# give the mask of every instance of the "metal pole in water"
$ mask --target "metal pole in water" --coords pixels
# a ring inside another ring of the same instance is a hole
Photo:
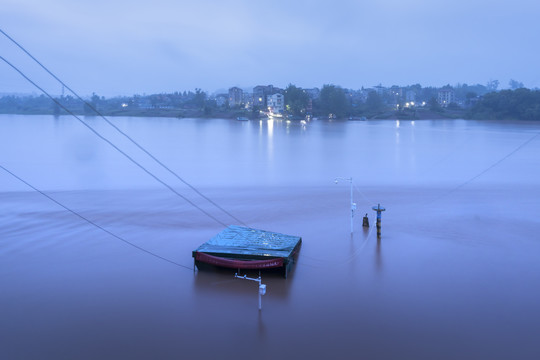
[[[353,201],[353,181],[351,176],[350,183],[350,192],[351,210],[351,234],[353,234],[353,226],[354,220],[353,222],[354,216],[354,212],[356,208],[356,204]]]
[[[266,294],[266,285],[262,284],[262,280],[260,274],[258,278],[250,278],[245,275],[243,276],[239,276],[236,272],[234,278],[249,280],[258,282],[259,285],[258,289],[259,311],[262,310],[262,300],[261,296]]]
[[[262,280],[260,276],[260,274],[258,279],[259,281],[259,312],[262,308],[261,301],[261,296],[266,294],[266,284],[261,284]]]
[[[346,178],[338,177],[336,178],[335,179],[335,183],[338,184],[338,181],[341,180],[349,181],[350,183],[350,197],[351,217],[351,235],[352,235],[354,230],[353,226],[354,220],[354,213],[356,209],[356,203],[353,202],[353,178]]]
[[[376,224],[377,230],[377,238],[380,239],[381,237],[381,215],[382,211],[385,211],[385,208],[380,206],[380,204],[376,205],[378,206],[373,206],[372,209],[377,212],[377,220]]]

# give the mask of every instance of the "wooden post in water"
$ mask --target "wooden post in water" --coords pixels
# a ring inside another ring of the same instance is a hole
[[[377,212],[377,219],[376,223],[377,231],[377,238],[380,239],[381,237],[381,215],[382,211],[385,211],[385,208],[380,206],[380,204],[376,205],[378,206],[373,206],[372,209]]]
[[[367,212],[366,214],[363,218],[363,222],[362,226],[365,227],[369,228],[370,224],[369,226],[369,220]]]

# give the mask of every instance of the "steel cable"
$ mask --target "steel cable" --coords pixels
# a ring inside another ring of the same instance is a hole
[[[0,30],[1,33],[18,47],[50,75],[72,93],[75,97],[81,101],[104,120],[112,127],[121,134],[153,160],[196,193],[220,210],[242,225],[247,226],[246,224],[226,210],[206,196],[193,186],[182,178],[175,172],[159,160],[146,149],[127,134],[115,125],[109,120],[93,106],[82,98],[46,67],[20,44],[1,29]]]
[[[137,249],[164,261],[186,269],[193,270],[193,268],[183,265],[159,255],[143,248],[115,234],[96,223],[86,217],[75,211],[66,206],[44,192],[35,187],[6,168],[0,164],[0,168],[18,180],[63,208],[81,219],[101,230],[119,240]]]
[[[134,164],[145,172],[172,192],[183,199],[191,205],[196,208],[204,214],[218,223],[223,226],[228,226],[181,194],[147,169],[142,165],[106,138],[63,105],[46,91],[28,77],[20,70],[3,57],[1,55],[0,58],[2,60],[20,74],[24,78],[48,97],[68,113],[74,117],[97,136],[123,155]]]

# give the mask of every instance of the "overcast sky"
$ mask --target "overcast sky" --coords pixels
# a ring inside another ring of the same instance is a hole
[[[284,88],[290,83],[303,87],[319,87],[329,83],[355,89],[381,84],[385,86],[420,83],[424,86],[440,86],[450,83],[484,84],[495,78],[506,88],[510,79],[521,81],[529,88],[540,87],[540,48],[538,44],[540,32],[540,0],[368,0],[299,0],[248,1],[172,0],[133,1],[94,0],[2,0],[0,11],[0,28],[18,41],[76,91],[86,95],[93,92],[106,96],[183,91],[198,87],[210,92],[235,86],[247,88],[260,84],[272,84]],[[19,50],[2,36],[0,40],[0,54],[56,95],[61,89],[24,58]],[[31,92],[34,88],[0,60],[0,92]]]

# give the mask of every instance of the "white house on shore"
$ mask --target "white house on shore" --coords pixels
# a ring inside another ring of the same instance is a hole
[[[455,94],[453,89],[449,88],[444,88],[438,91],[438,102],[441,107],[447,107],[450,103],[454,103],[455,101]]]
[[[284,96],[283,94],[275,93],[277,94],[269,95],[267,97],[267,103],[268,111],[271,113],[275,114],[279,114],[283,112],[285,108],[284,101]]]
[[[243,102],[243,90],[237,87],[233,87],[228,90],[229,101],[229,107],[233,107],[240,106]]]

